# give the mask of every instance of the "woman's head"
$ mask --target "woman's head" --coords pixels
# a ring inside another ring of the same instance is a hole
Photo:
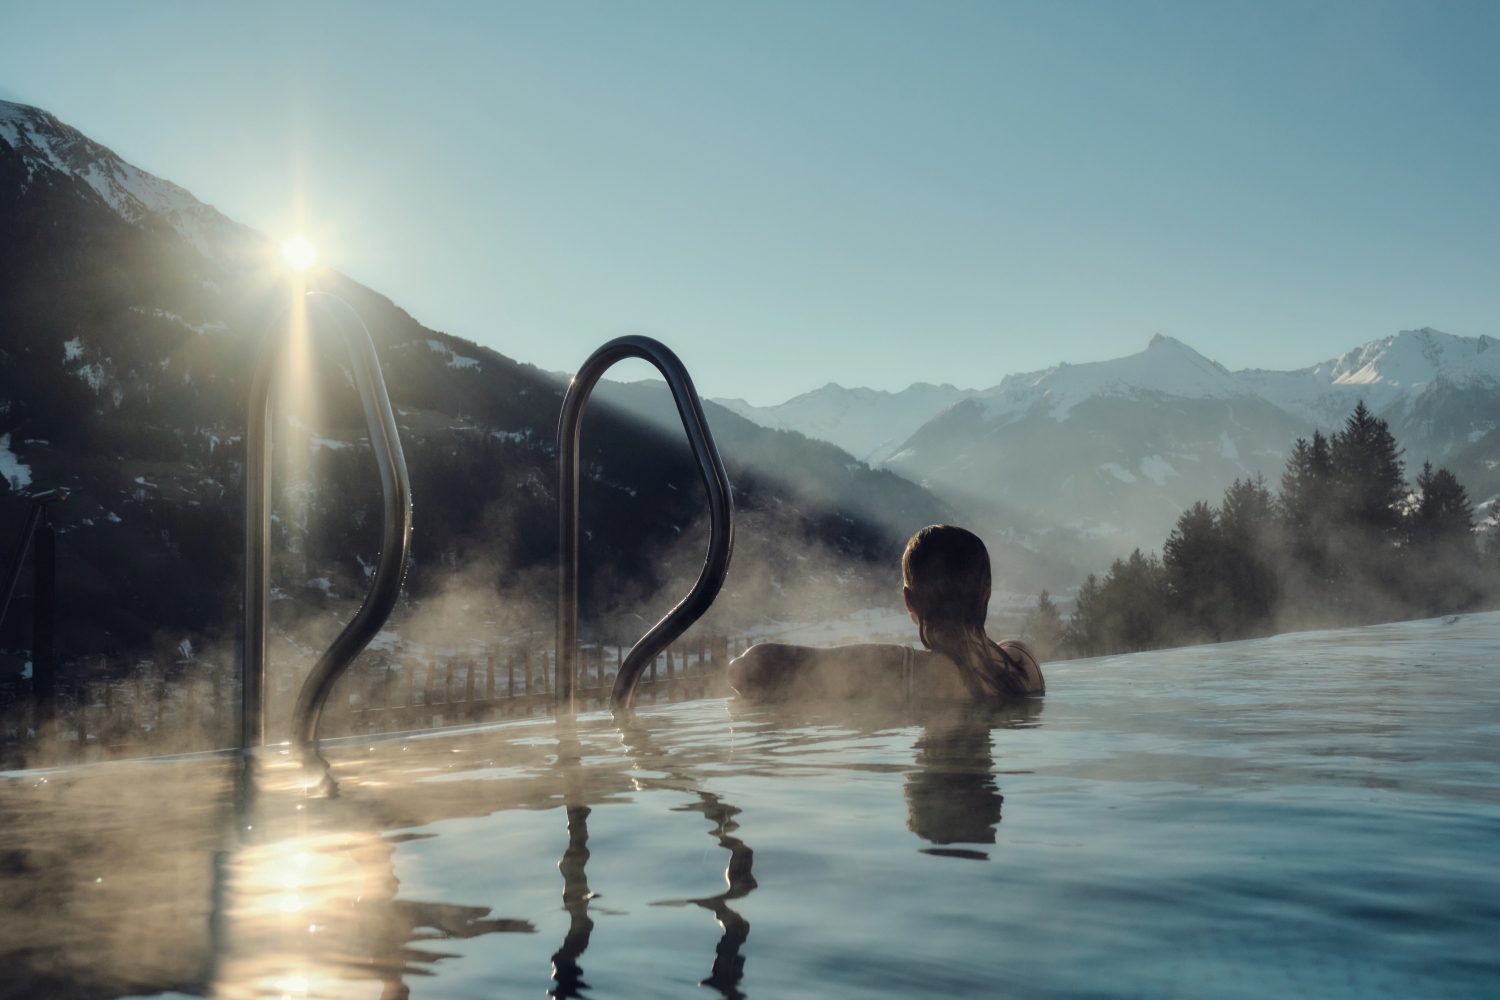
[[[923,645],[952,659],[973,698],[994,699],[1025,692],[1024,678],[1019,677],[1003,650],[988,638],[984,627],[991,590],[991,570],[987,549],[974,533],[954,526],[936,525],[923,528],[909,541],[902,559],[903,589],[907,607],[918,624]]]
[[[908,542],[902,560],[903,588],[907,606],[919,625],[923,643],[929,648],[938,648],[937,634],[977,630],[982,636],[991,589],[991,571],[988,553],[982,541],[973,533],[955,526],[933,524],[918,531]]]

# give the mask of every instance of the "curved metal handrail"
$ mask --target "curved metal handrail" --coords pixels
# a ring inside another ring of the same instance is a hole
[[[613,364],[630,357],[648,361],[662,373],[670,388],[710,500],[710,541],[705,563],[693,590],[639,640],[618,670],[611,696],[612,707],[619,712],[630,709],[636,683],[647,666],[710,608],[726,578],[733,546],[733,504],[729,480],[690,376],[674,352],[653,338],[631,334],[606,343],[587,359],[570,384],[562,406],[557,441],[560,469],[559,507],[560,519],[559,585],[556,644],[556,702],[559,711],[573,711],[575,663],[577,659],[579,443],[583,410],[598,380]]]
[[[398,598],[409,552],[412,521],[410,483],[394,417],[373,343],[360,317],[348,303],[329,293],[311,292],[300,305],[333,321],[348,347],[383,490],[383,530],[380,554],[369,591],[359,610],[315,664],[299,693],[294,712],[292,740],[304,753],[316,751],[319,718],[335,682],[385,623]],[[270,524],[271,396],[287,338],[288,308],[272,323],[252,383],[247,433],[245,599],[243,651],[242,748],[258,746],[264,742],[265,717],[263,700],[267,619],[269,607]]]

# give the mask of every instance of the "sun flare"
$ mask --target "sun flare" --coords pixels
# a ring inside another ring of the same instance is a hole
[[[282,255],[287,264],[297,271],[304,271],[315,263],[317,259],[316,250],[312,244],[305,236],[298,234],[287,240],[282,247]]]

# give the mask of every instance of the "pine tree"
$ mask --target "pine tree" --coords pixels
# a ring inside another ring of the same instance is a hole
[[[1481,599],[1485,587],[1475,538],[1473,509],[1465,489],[1453,474],[1444,468],[1434,470],[1428,461],[1415,481],[1419,496],[1408,512],[1404,580],[1407,604],[1428,614],[1441,614],[1470,609]]]
[[[1424,466],[1416,481],[1419,498],[1410,516],[1409,533],[1410,543],[1417,547],[1428,546],[1457,551],[1474,550],[1473,532],[1474,526],[1473,507],[1463,486],[1447,468],[1433,469],[1430,460]]]
[[[1221,638],[1221,610],[1223,603],[1223,546],[1216,513],[1207,503],[1199,501],[1181,515],[1163,547],[1163,561],[1166,571],[1170,603],[1190,636],[1209,640]]]
[[[1036,655],[1044,660],[1055,658],[1058,654],[1063,640],[1063,625],[1060,614],[1048,591],[1044,589],[1039,594],[1037,604],[1027,615],[1023,625],[1023,635],[1032,645]]]
[[[1294,537],[1310,536],[1319,530],[1330,505],[1333,471],[1328,440],[1319,431],[1315,431],[1312,440],[1299,439],[1295,442],[1292,455],[1283,474],[1278,502],[1285,523]]]
[[[1098,579],[1095,574],[1090,573],[1080,588],[1075,600],[1074,610],[1063,630],[1063,642],[1073,656],[1093,656],[1102,651],[1100,588]]]
[[[1266,486],[1264,477],[1258,475],[1254,480],[1236,480],[1225,493],[1219,516],[1219,534],[1222,547],[1223,583],[1228,596],[1224,634],[1240,637],[1261,632],[1270,624],[1279,592],[1276,570],[1276,503]]]
[[[1401,452],[1385,420],[1373,416],[1361,400],[1341,431],[1333,436],[1330,449],[1330,456],[1336,484],[1338,511],[1345,524],[1366,529],[1382,540],[1394,540],[1401,528],[1401,508],[1406,492]]]
[[[1158,648],[1168,641],[1169,600],[1165,569],[1156,555],[1145,556],[1137,548],[1126,560],[1115,560],[1100,586],[1100,634],[1105,648],[1118,651]]]

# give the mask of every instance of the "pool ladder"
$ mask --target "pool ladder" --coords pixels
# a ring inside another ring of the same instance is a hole
[[[645,633],[618,669],[611,695],[611,707],[617,712],[629,711],[639,678],[656,657],[705,613],[716,598],[726,578],[733,547],[733,511],[732,488],[691,378],[676,353],[652,338],[632,334],[611,340],[593,353],[570,382],[561,411],[557,439],[559,462],[559,572],[556,635],[556,708],[559,713],[575,712],[578,607],[579,445],[583,411],[599,379],[617,362],[631,357],[648,361],[661,372],[671,391],[709,499],[710,537],[705,563],[691,592]]]
[[[309,333],[313,314],[332,321],[348,348],[382,487],[383,528],[380,552],[368,592],[358,612],[319,658],[299,692],[293,714],[292,744],[305,756],[316,755],[318,722],[334,684],[385,623],[398,599],[410,549],[412,511],[409,479],[395,421],[373,342],[361,318],[348,303],[329,293],[311,292],[285,311],[271,324],[252,382],[246,440],[245,577],[241,738],[242,749],[263,745],[265,734],[265,661],[270,592],[270,536],[272,428],[271,400],[292,327],[301,319],[294,310],[304,309]]]
[[[650,337],[624,336],[606,343],[591,355],[567,387],[558,429],[560,531],[555,700],[559,714],[576,711],[579,449],[583,411],[598,380],[618,361],[633,357],[649,361],[662,373],[671,391],[710,499],[710,540],[705,563],[693,589],[636,643],[618,670],[610,697],[613,710],[629,711],[639,678],[655,658],[704,614],[716,598],[726,577],[733,548],[733,491],[690,375],[673,351]],[[320,717],[335,683],[385,623],[397,602],[409,555],[412,524],[410,483],[395,421],[373,342],[358,314],[345,301],[325,292],[308,293],[298,305],[333,322],[348,349],[382,486],[383,528],[381,548],[368,593],[358,612],[318,660],[298,693],[293,715],[292,743],[305,757],[316,755]],[[266,643],[270,598],[270,535],[272,428],[271,401],[295,316],[292,308],[282,313],[269,329],[252,383],[247,431],[245,588],[241,746],[247,749],[264,744]]]

